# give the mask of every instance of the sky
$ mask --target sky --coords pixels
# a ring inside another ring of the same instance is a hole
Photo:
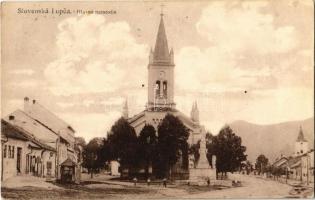
[[[94,137],[105,137],[111,126],[121,115],[124,100],[128,99],[129,115],[132,116],[142,111],[147,100],[147,67],[150,48],[154,48],[161,10],[161,2],[132,1],[134,2],[68,2],[4,3],[2,32],[1,115],[5,116],[17,109],[22,109],[24,96],[36,100],[71,125],[76,131],[76,136],[83,136],[87,141]],[[200,121],[212,134],[217,134],[222,126],[238,119],[259,124],[270,124],[296,120],[302,120],[314,116],[314,65],[313,50],[314,38],[313,5],[311,0],[247,1],[223,1],[173,1],[163,2],[164,21],[169,47],[173,47],[175,63],[175,100],[177,109],[189,116],[193,102],[197,101],[200,112]],[[25,10],[47,8],[50,14],[17,13],[19,8]],[[114,14],[77,14],[75,10],[114,11]],[[71,14],[50,13],[52,9],[70,9]]]

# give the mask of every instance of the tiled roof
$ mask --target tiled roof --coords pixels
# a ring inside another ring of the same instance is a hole
[[[141,118],[145,116],[145,111],[140,112],[139,114],[135,115],[127,120],[129,123],[132,123]]]
[[[27,141],[30,141],[42,148],[45,149],[53,151],[56,151],[56,149],[48,145],[36,138],[31,134],[26,131],[22,128],[14,125],[5,120],[2,119],[1,122],[1,130],[2,134],[6,136],[6,137],[20,139]]]
[[[24,104],[25,104],[23,112],[35,120],[39,123],[40,123],[48,129],[49,129],[56,133],[66,140],[67,140],[68,143],[74,143],[74,134],[75,132],[73,128],[63,120],[61,119],[53,113],[51,112],[43,106],[34,100],[33,101],[27,100],[28,101],[25,100]]]
[[[18,127],[23,130],[31,136],[37,138],[45,143],[50,143],[51,147],[53,145],[53,141],[54,143],[58,137],[57,133],[56,133],[52,130],[46,127],[41,123],[40,123],[29,116],[24,112],[21,110],[17,110],[12,113],[4,118],[4,120],[8,123],[9,123],[15,127]]]
[[[288,164],[290,168],[293,168],[299,166],[299,165],[301,162],[301,156],[294,156],[296,157],[292,157],[288,160]]]
[[[67,158],[67,159],[59,165],[64,166],[76,166],[76,163],[72,160],[69,158]]]
[[[201,127],[195,123],[188,117],[186,115],[175,109],[170,110],[172,111],[166,111],[168,112],[179,118],[184,124],[185,126],[191,130],[193,130],[198,127]],[[138,120],[146,121],[145,120],[145,113],[151,111],[143,111],[138,114],[128,119],[128,122],[131,124]]]

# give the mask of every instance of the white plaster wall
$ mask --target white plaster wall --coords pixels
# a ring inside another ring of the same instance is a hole
[[[8,138],[8,142],[4,143],[2,146],[2,152],[3,154],[4,146],[7,145],[7,149],[6,158],[3,158],[3,180],[17,175],[17,149],[18,147],[22,148],[21,157],[21,174],[25,174],[26,170],[26,157],[27,149],[26,142],[24,141],[11,138]],[[14,158],[9,158],[9,145],[12,146],[14,146]]]

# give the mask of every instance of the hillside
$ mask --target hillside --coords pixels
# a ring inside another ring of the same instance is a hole
[[[237,135],[241,136],[243,145],[247,146],[247,150],[246,152],[250,161],[254,162],[259,154],[264,154],[268,159],[272,161],[281,154],[286,155],[291,155],[294,150],[294,145],[298,135],[299,127],[302,126],[305,138],[309,141],[309,148],[314,148],[314,118],[310,118],[305,120],[299,121],[293,121],[276,124],[266,125],[259,125],[251,123],[244,121],[235,121],[230,124],[231,127]]]

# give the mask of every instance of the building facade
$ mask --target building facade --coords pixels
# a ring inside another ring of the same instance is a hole
[[[10,114],[2,119],[2,137],[8,139],[2,139],[2,157],[4,158],[2,166],[2,180],[17,175],[29,174],[42,177],[61,179],[61,164],[68,159],[71,159],[76,164],[75,173],[76,178],[75,181],[79,181],[81,168],[79,156],[81,152],[80,148],[76,148],[75,140],[74,136],[75,132],[73,128],[34,100],[30,101],[29,97],[24,97],[24,110],[19,109]],[[13,145],[15,160],[8,160],[7,156],[8,152],[12,152],[12,147]]]
[[[1,123],[2,161],[1,180],[4,180],[13,176],[30,174],[32,175],[44,177],[55,177],[55,168],[56,150],[52,147],[45,144],[29,134],[24,130],[9,123],[2,119]],[[14,120],[11,116],[9,120]]]

